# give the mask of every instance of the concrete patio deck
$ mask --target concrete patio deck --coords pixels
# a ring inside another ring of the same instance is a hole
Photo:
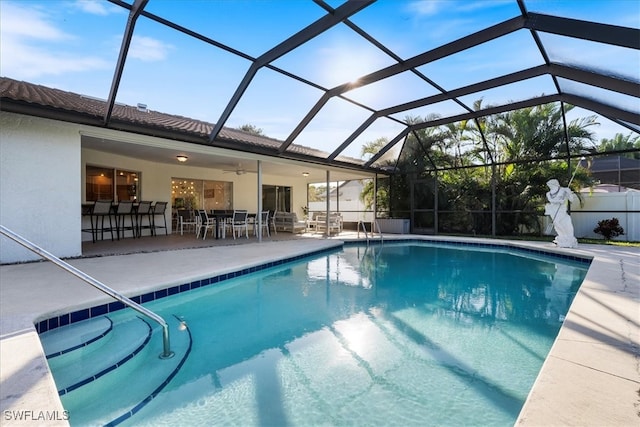
[[[592,264],[516,423],[521,426],[638,426],[640,421],[640,249],[585,244],[574,250],[555,249],[550,243],[500,240],[501,243],[593,258]],[[0,266],[0,407],[3,425],[68,425],[34,325],[34,321],[107,302],[107,297],[47,261]],[[193,279],[215,275],[245,267],[340,245],[342,241],[356,238],[355,233],[341,235],[339,239],[309,238],[314,236],[294,236],[288,234],[258,243],[206,240],[208,247],[193,247],[197,242],[167,236],[167,241],[173,239],[173,250],[161,250],[162,240],[129,239],[116,249],[108,242],[102,248],[95,245],[84,252],[91,257],[68,260],[72,265],[128,296],[135,295]],[[496,243],[496,240],[422,236],[394,236],[386,238],[426,238],[432,240],[465,240]],[[49,420],[36,419],[44,414],[55,416]]]

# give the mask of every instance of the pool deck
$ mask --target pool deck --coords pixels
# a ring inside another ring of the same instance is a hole
[[[640,248],[597,245],[581,245],[576,249],[558,249],[549,243],[427,236],[389,235],[386,239],[419,238],[434,240],[505,244],[591,258],[593,262],[516,423],[521,426],[640,426]],[[36,321],[109,302],[109,298],[48,261],[0,266],[0,407],[3,425],[68,425],[34,325]],[[80,258],[67,261],[72,265],[127,296],[137,295],[196,279],[208,277],[306,253],[330,248],[356,237],[352,235],[338,239],[304,238],[265,241],[251,244],[208,247]]]

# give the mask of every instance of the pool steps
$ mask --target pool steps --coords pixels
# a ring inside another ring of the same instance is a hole
[[[190,333],[176,317],[169,317],[167,321],[171,329],[172,349],[176,354],[172,359],[162,359],[157,356],[162,353],[162,341],[151,335],[162,335],[162,330],[158,325],[154,328],[144,319],[134,315],[126,316],[118,315],[115,319],[105,316],[65,326],[42,334],[41,338],[45,352],[53,354],[48,361],[64,407],[69,412],[71,425],[116,425],[128,419],[153,399],[169,382],[176,374],[190,352],[191,344]],[[98,401],[91,397],[97,395],[107,397]],[[64,342],[67,348],[60,348]],[[126,387],[127,393],[121,393]]]
[[[91,319],[85,322],[74,323],[61,330],[51,330],[40,335],[40,339],[47,359],[54,358],[73,351],[82,347],[89,346],[108,335],[114,325],[109,318],[103,316]]]
[[[178,364],[159,386],[136,403],[128,402],[117,402],[118,399],[109,399],[108,407],[101,402],[95,407],[95,402],[88,401],[76,406],[72,415],[72,424],[83,417],[84,409],[93,408],[94,413],[101,413],[99,424],[116,425],[126,420],[139,411],[161,391],[175,375],[186,359],[191,349],[190,333],[187,328],[187,333],[177,335],[188,336],[188,342],[185,350],[181,347],[172,360]],[[126,385],[120,384],[114,386],[108,371],[101,374],[99,378],[82,385],[78,390],[84,390],[88,387],[100,387],[99,395],[121,398],[121,390],[124,386],[130,391],[132,384],[138,388],[149,388],[147,372],[149,368],[145,361],[144,369],[135,369],[140,367],[140,361],[150,358],[149,362],[152,366],[158,354],[162,353],[161,349],[150,355],[145,344],[143,351],[131,362],[117,368],[120,375],[126,367],[132,371]],[[87,309],[38,322],[36,328],[42,336],[48,332],[73,326],[88,320],[106,318],[106,314],[122,310],[122,303],[115,302],[107,305]],[[211,278],[201,281],[189,283],[135,297],[133,301],[145,302],[221,281],[291,261],[335,250],[331,248],[282,260],[256,267]],[[85,338],[67,338],[71,342],[77,342],[73,345],[49,353],[69,353],[83,347],[87,347],[95,342],[101,342],[111,331],[104,331],[100,333],[87,333]],[[555,256],[581,262],[589,263],[591,259],[552,253],[548,251],[531,250],[505,245],[490,245],[474,243],[467,246],[477,246],[484,248],[514,249],[518,251]],[[79,400],[75,396],[91,394],[72,391],[62,398],[65,408],[71,407],[65,402]],[[171,331],[176,330],[180,325],[179,320],[171,319]],[[97,420],[92,416],[79,424],[93,423]],[[159,327],[153,333],[160,334]],[[450,242],[437,242],[447,245]],[[344,246],[351,246],[349,241]],[[116,418],[109,418],[117,415],[121,412]],[[396,242],[391,240],[387,244]],[[460,246],[455,243],[451,246]],[[141,390],[140,395],[145,395]],[[149,295],[153,296],[150,300]]]
[[[150,325],[141,318],[136,317],[128,321],[116,324],[109,334],[105,335],[102,339],[94,341],[90,344],[65,353],[61,356],[49,359],[49,365],[52,371],[59,395],[61,396],[97,379],[127,362],[146,347],[151,337],[152,330]]]

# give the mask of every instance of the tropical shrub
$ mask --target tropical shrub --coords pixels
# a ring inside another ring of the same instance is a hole
[[[606,219],[599,221],[597,227],[593,231],[598,234],[602,235],[606,240],[610,240],[620,235],[624,235],[624,229],[620,226],[618,218],[614,218],[610,219]]]

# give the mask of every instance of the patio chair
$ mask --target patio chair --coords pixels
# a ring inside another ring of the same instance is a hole
[[[239,238],[243,228],[246,238],[248,238],[248,212],[245,210],[234,210],[233,217],[230,223],[234,240],[236,237],[236,231]]]
[[[276,222],[275,224],[277,209],[271,216],[269,220],[270,225],[272,228],[275,234],[277,235]]]
[[[176,228],[180,230],[180,234],[183,235],[185,226],[186,226],[188,230],[193,230],[194,234],[197,232],[198,218],[194,214],[192,210],[182,209],[178,209],[177,213],[178,217],[178,223]]]
[[[329,235],[333,232],[340,233],[342,230],[342,225],[341,216],[338,214],[329,214],[327,222],[327,215],[318,215],[316,219],[316,232],[323,232],[328,231]]]
[[[210,218],[205,210],[200,209],[202,210],[198,210],[198,217],[199,219],[196,228],[197,229],[196,238],[199,238],[201,232],[203,236],[202,239],[205,240],[206,238],[207,230],[210,229],[215,233],[216,222],[214,218]]]
[[[269,211],[262,211],[261,216],[261,228],[266,231],[266,235],[270,237],[270,233],[269,228],[270,228],[269,219]],[[257,218],[256,216],[256,220],[254,223],[254,235],[256,235],[257,237],[258,231],[258,223]]]

